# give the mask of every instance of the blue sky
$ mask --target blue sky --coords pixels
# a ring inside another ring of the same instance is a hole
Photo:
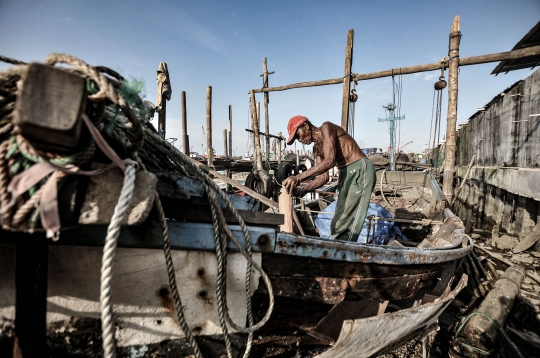
[[[217,154],[223,153],[223,129],[228,128],[228,106],[233,105],[233,149],[237,155],[246,151],[247,139],[249,89],[262,87],[262,58],[268,57],[268,69],[276,73],[270,76],[270,86],[341,77],[343,73],[347,30],[355,29],[353,72],[363,73],[435,62],[447,55],[449,30],[455,15],[460,15],[462,34],[460,56],[465,57],[510,50],[540,19],[540,0],[502,1],[479,1],[475,0],[447,2],[425,1],[120,1],[52,1],[0,0],[0,54],[25,61],[43,61],[48,54],[58,52],[74,55],[92,65],[105,65],[128,77],[142,78],[146,85],[146,98],[154,103],[156,94],[155,74],[160,60],[168,63],[173,93],[168,106],[167,137],[181,138],[180,92],[186,91],[189,135],[193,150],[201,152],[203,136],[201,126],[205,125],[206,86],[213,87],[213,141]],[[297,114],[304,114],[316,125],[329,121],[340,124],[342,85],[333,85],[270,93],[270,133],[285,132],[288,119]],[[414,142],[404,149],[422,151],[428,140],[432,112],[433,84],[440,73],[429,72],[403,76],[401,113],[407,117],[401,124],[400,143]],[[355,138],[362,147],[388,147],[388,126],[376,120],[385,116],[384,106],[392,100],[392,84],[389,78],[358,82],[359,99],[356,105]],[[461,67],[459,81],[458,122],[465,122],[474,112],[511,84],[532,74],[532,70],[520,70],[497,76],[489,75],[497,63]],[[444,90],[442,117],[445,127],[447,94]],[[8,64],[0,63],[0,70],[7,68]],[[260,93],[256,101],[264,101]]]

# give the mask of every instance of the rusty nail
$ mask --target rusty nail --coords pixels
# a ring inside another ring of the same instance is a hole
[[[259,243],[257,244],[264,245],[268,242],[269,237],[267,236],[269,235],[264,234],[260,236],[259,237],[257,241]]]

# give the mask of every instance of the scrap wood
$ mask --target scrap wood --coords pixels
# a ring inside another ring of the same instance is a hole
[[[523,356],[516,345],[507,336],[503,329],[507,318],[517,297],[520,295],[520,287],[524,280],[525,276],[525,267],[517,265],[513,265],[506,270],[501,279],[496,282],[493,288],[482,302],[478,310],[467,317],[458,330],[456,336],[456,341],[466,348],[473,347],[477,350],[481,350],[489,352],[493,350],[498,342],[502,344],[506,351],[512,353],[512,356],[519,357]]]
[[[474,248],[479,250],[496,260],[509,266],[515,265],[513,263],[503,258],[498,255],[491,253],[485,249],[481,247],[476,244],[474,244]],[[528,277],[540,284],[540,278],[537,274],[533,274],[532,272],[527,271],[526,274]]]
[[[535,244],[540,238],[540,223],[538,223],[531,232],[527,235],[525,239],[521,241],[520,242],[512,251],[515,253],[518,253],[526,250]]]
[[[259,200],[266,205],[274,209],[279,210],[278,203],[268,198],[241,184],[235,180],[224,175],[220,174],[216,171],[209,168],[203,164],[197,161],[192,158],[190,158],[194,164],[195,164],[214,176],[235,187],[245,192],[249,195]]]

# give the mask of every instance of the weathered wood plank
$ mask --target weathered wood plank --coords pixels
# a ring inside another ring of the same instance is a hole
[[[220,174],[216,171],[210,169],[203,164],[197,161],[192,158],[189,158],[198,166],[203,167],[204,170],[227,183],[231,184],[234,187],[239,189],[243,191],[247,194],[261,201],[261,202],[274,209],[279,210],[278,204],[272,200],[267,198],[260,194],[241,184],[235,180],[224,175]]]
[[[284,232],[293,233],[293,216],[292,197],[283,189],[278,199],[279,205],[279,211],[284,217],[284,223],[280,227],[280,231]]]
[[[540,223],[534,227],[534,228],[513,250],[514,253],[518,253],[524,251],[533,246],[536,242],[540,240]]]
[[[311,332],[307,332],[308,335],[320,339],[322,336],[326,340],[328,345],[333,345],[338,339],[344,321],[350,319],[357,319],[377,316],[381,307],[385,309],[388,301],[381,302],[372,300],[368,301],[343,301],[335,305],[329,312],[317,325]]]
[[[162,198],[161,200],[163,208],[167,218],[178,220],[200,222],[211,222],[212,220],[211,214],[209,206],[195,205],[187,201],[176,200],[168,198]],[[247,223],[262,225],[278,226],[284,224],[284,215],[280,214],[266,213],[254,211],[237,210],[243,220]],[[232,223],[238,223],[238,221],[231,211],[225,208],[224,207],[223,212],[227,222]]]

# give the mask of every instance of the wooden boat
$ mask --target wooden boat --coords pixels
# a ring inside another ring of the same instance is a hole
[[[448,208],[438,184],[428,172],[379,172],[373,201],[386,202],[387,209],[395,214],[395,221],[402,221],[402,229],[417,242],[407,247],[397,242],[385,246],[328,240],[312,235],[300,235],[279,230],[284,215],[260,212],[261,205],[274,203],[255,194],[262,202],[253,198],[229,193],[228,197],[246,224],[253,252],[252,260],[268,274],[274,295],[335,305],[344,302],[368,302],[380,304],[390,301],[419,300],[428,293],[437,297],[443,294],[454,274],[457,262],[470,252],[473,244],[463,230],[463,224]],[[128,217],[120,234],[111,284],[117,345],[121,348],[145,347],[184,338],[175,314],[175,306],[163,255],[163,229],[154,206],[157,191],[165,214],[176,277],[189,329],[199,336],[214,336],[222,333],[217,308],[216,288],[217,270],[215,231],[203,183],[185,171],[189,159],[149,128],[143,126],[141,135],[144,140],[137,156],[149,172],[138,171]],[[89,178],[69,176],[57,194],[63,230],[58,242],[46,241],[39,227],[19,226],[14,233],[6,224],[0,236],[0,338],[13,330],[17,310],[27,309],[38,315],[45,299],[49,333],[65,330],[77,319],[97,320],[100,316],[99,277],[104,241],[117,199],[122,188],[123,174],[116,169]],[[247,313],[244,283],[247,262],[230,240],[227,244],[227,286],[228,310],[234,322],[245,322]],[[123,157],[130,155],[124,144],[137,141],[136,126],[126,126],[120,123],[106,140]],[[226,208],[222,211],[232,233],[246,249],[243,231],[234,212]],[[11,107],[6,106],[0,139],[2,143],[12,139]],[[269,292],[258,273],[252,273],[251,291]],[[26,67],[3,77],[4,89],[17,92],[16,88],[5,85],[17,82],[17,71],[25,72]],[[24,300],[21,291],[33,285],[41,287],[38,294]],[[32,315],[26,314],[27,320],[19,320],[19,326],[32,333]],[[397,344],[408,335],[392,338],[392,344]],[[104,160],[102,155],[95,155],[92,165]],[[310,222],[310,215],[303,214],[304,223]],[[239,188],[250,193],[248,188],[235,184]],[[205,172],[220,176],[206,167]],[[39,136],[34,128],[29,133]],[[15,270],[19,278],[15,286]],[[22,255],[26,250],[34,255]],[[411,322],[412,327],[423,323]]]

